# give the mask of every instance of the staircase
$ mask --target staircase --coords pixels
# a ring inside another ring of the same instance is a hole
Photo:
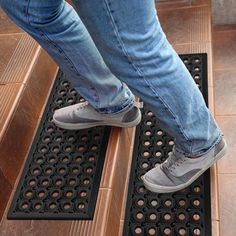
[[[25,160],[38,125],[54,80],[58,70],[56,65],[39,45],[30,37],[11,22],[1,10],[0,13],[0,51],[4,53],[0,61],[0,188],[0,236],[7,236],[15,235],[20,236],[56,235],[61,236],[122,236],[128,183],[135,129],[128,129],[112,128],[105,160],[95,213],[94,219],[81,221],[77,220],[70,221],[20,220],[7,220],[6,215],[20,177]],[[194,53],[208,53],[208,78],[209,108],[214,115],[213,55],[212,50],[212,37],[211,4],[210,0],[159,0],[157,4],[158,15],[169,40],[179,54]],[[218,183],[217,166],[211,167],[212,236],[220,236],[219,223],[220,219],[219,214]]]

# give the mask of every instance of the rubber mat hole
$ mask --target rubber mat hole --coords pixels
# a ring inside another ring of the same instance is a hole
[[[187,233],[185,228],[181,228],[178,230],[178,234],[181,236],[185,236],[186,234]]]
[[[67,210],[71,209],[72,207],[70,203],[65,203],[63,206],[64,209]]]
[[[149,167],[149,164],[147,162],[143,162],[142,164],[142,168],[145,169]]]
[[[98,148],[98,146],[97,145],[93,145],[91,148],[92,151],[96,151]]]
[[[187,59],[183,59],[184,64],[188,64],[189,62],[189,60]]]
[[[82,191],[81,193],[80,191],[80,196],[82,197],[86,197],[87,196],[87,192],[86,191]]]
[[[88,136],[86,135],[82,135],[81,138],[82,141],[86,142],[88,140]]]
[[[147,113],[148,116],[153,116],[153,112],[149,111]]]
[[[65,197],[71,198],[73,196],[73,192],[71,191],[67,191],[65,195],[67,196]]]
[[[57,209],[58,208],[56,203],[50,203],[49,206],[50,209],[53,210]]]
[[[146,120],[146,125],[151,126],[152,125],[152,121],[148,120],[147,122]]]
[[[157,215],[155,213],[151,213],[149,216],[149,218],[152,222],[153,221],[157,219]]]
[[[27,202],[23,202],[20,207],[22,207],[20,208],[24,210],[29,209],[29,204]]]
[[[146,157],[147,157],[151,154],[147,151],[145,151],[144,153],[143,151],[143,156]]]
[[[46,136],[42,138],[42,141],[45,143],[47,143],[51,141],[51,137],[50,136]]]
[[[178,216],[178,219],[182,221],[183,221],[187,218],[186,217],[184,213],[180,213]]]
[[[195,194],[196,193],[200,193],[201,191],[201,187],[199,186],[195,186],[194,189]]]
[[[84,102],[86,100],[84,98],[80,98],[79,100],[80,102]]]
[[[162,146],[163,144],[163,142],[161,141],[157,141],[156,145],[157,143],[157,146]]]
[[[49,184],[49,180],[45,179],[42,181],[42,185],[44,186],[48,186]]]
[[[47,148],[48,147],[44,146],[40,148],[40,153],[46,153],[47,152]]]
[[[72,178],[73,179],[69,179],[69,182],[68,182],[70,186],[74,186],[76,184],[76,180]]]
[[[64,175],[66,172],[66,168],[64,167],[59,168],[59,172],[58,170],[59,174]]]
[[[70,104],[74,102],[74,99],[73,98],[69,98],[65,101]]]
[[[163,217],[165,221],[167,221],[171,220],[172,216],[171,218],[171,214],[167,213],[163,215],[165,216]]]
[[[149,228],[148,233],[150,236],[152,236],[156,234],[156,229],[154,228]]]
[[[73,167],[72,170],[73,175],[74,174],[78,174],[79,172],[79,168],[77,167]]]
[[[93,139],[97,141],[98,140],[100,139],[100,135],[99,134],[95,134],[93,137]]]
[[[142,233],[142,228],[140,227],[136,227],[134,230],[135,234],[138,235]]]
[[[63,185],[63,180],[62,179],[58,179],[55,181],[55,185],[58,186],[58,187]]]
[[[138,192],[140,193],[144,193],[145,191],[145,187],[143,186],[139,187],[138,188]]]
[[[165,228],[164,230],[164,234],[167,235],[171,235],[171,229],[169,228]]]
[[[56,142],[61,142],[63,140],[62,136],[56,136],[55,139]]]
[[[75,156],[75,161],[77,162],[81,162],[82,161],[82,157],[81,156],[77,156],[76,158]]]
[[[72,95],[77,95],[77,93],[75,89],[73,88],[74,89],[70,89],[69,93]]]
[[[178,202],[178,204],[180,207],[184,207],[186,204],[186,200],[182,199],[181,198]]]
[[[39,157],[34,161],[38,164],[40,164],[44,162],[44,158],[43,157]]]
[[[49,167],[45,168],[44,172],[46,175],[50,175],[54,173],[54,171],[52,167]]]
[[[92,167],[88,167],[87,169],[86,167],[86,173],[91,174],[93,172],[93,168]]]
[[[32,187],[36,186],[37,182],[35,179],[31,179],[28,181],[28,185]]]
[[[200,78],[200,77],[197,73],[195,76],[194,74],[194,79],[197,80],[201,79]]]
[[[194,221],[199,221],[200,219],[200,215],[197,213],[193,214],[193,217],[192,217]]]
[[[157,131],[157,135],[161,136],[163,133],[163,131],[159,130]]]
[[[175,145],[174,144],[174,141],[172,140],[171,140],[167,143],[171,146]]]
[[[81,145],[81,146],[78,147],[78,151],[80,152],[84,152],[85,151],[85,147]]]
[[[48,158],[48,163],[52,164],[56,163],[56,158],[52,156]]]
[[[69,136],[68,139],[69,142],[74,142],[76,140],[74,136]]]
[[[172,205],[172,201],[169,199],[168,199],[164,201],[164,205],[167,207],[173,206]]]
[[[85,208],[85,204],[83,203],[79,203],[78,205],[78,209],[84,209]]]
[[[70,146],[66,146],[64,150],[67,152],[71,152],[72,151],[72,147]]]
[[[146,131],[145,134],[146,136],[150,136],[151,135],[151,131]]]
[[[138,206],[142,207],[144,205],[145,201],[142,199],[138,199],[137,204]]]
[[[39,199],[40,198],[44,198],[46,195],[47,194],[43,191],[39,191],[38,194]]]
[[[95,160],[95,156],[91,156],[88,158],[89,162],[94,162]]]
[[[195,63],[199,63],[200,61],[200,59],[199,58],[195,58],[194,61]]]
[[[198,236],[201,235],[201,230],[199,228],[195,228],[193,231],[194,235]]]
[[[62,157],[61,162],[65,164],[69,162],[70,160],[71,159],[67,156],[63,156],[65,157]],[[64,167],[64,169],[65,169],[65,168]]]
[[[39,175],[41,173],[41,169],[37,167],[32,169],[32,174],[35,175]]]
[[[154,167],[159,167],[161,163],[157,162],[154,164]]]
[[[158,151],[155,153],[156,157],[159,157],[163,154],[159,151]]]
[[[159,205],[157,200],[151,200],[151,206],[155,207]]]
[[[199,72],[200,70],[200,68],[199,67],[195,67],[194,70],[194,71]]]
[[[57,198],[59,195],[59,191],[56,190],[52,192],[51,195],[53,198]]]
[[[62,89],[57,92],[61,95],[65,95],[66,94],[66,90]]]
[[[200,201],[198,199],[194,199],[193,201],[193,205],[197,207],[200,205]]]
[[[46,131],[49,133],[53,132],[53,128],[54,127],[50,126],[48,127],[47,127]]]
[[[149,141],[144,141],[144,146],[150,146],[151,142]]]
[[[89,185],[90,184],[90,180],[86,178],[86,179],[83,180],[83,184],[85,185]]]
[[[52,148],[52,152],[57,153],[60,151],[60,147],[59,146],[55,146],[53,147]]]
[[[38,210],[42,209],[42,203],[35,203],[34,205],[34,209]]]
[[[58,104],[62,104],[63,103],[63,99],[62,98],[58,98],[57,100],[56,98],[56,103]]]
[[[34,193],[30,190],[25,192],[25,196],[28,198],[32,198],[33,194]]]
[[[142,212],[138,212],[136,215],[136,217],[138,220],[142,220],[144,217],[143,213]]]

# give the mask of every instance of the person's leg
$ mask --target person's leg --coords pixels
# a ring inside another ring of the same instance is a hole
[[[134,97],[130,90],[113,75],[107,67],[83,24],[77,14],[69,4],[62,0],[26,0],[22,1],[14,0],[0,0],[0,5],[2,8],[16,24],[22,28],[38,41],[41,46],[51,55],[60,67],[67,75],[68,78],[77,91],[97,110],[101,113],[116,113],[132,107],[134,102]]]
[[[104,60],[114,75],[129,86],[132,92],[139,96],[151,109],[155,114],[162,129],[172,135],[175,139],[175,146],[173,152],[166,163],[157,168],[154,168],[145,174],[144,179],[145,186],[152,191],[159,192],[172,192],[188,186],[192,182],[218,159],[224,155],[226,148],[226,144],[216,123],[206,106],[203,97],[188,71],[180,59],[167,40],[165,35],[162,30],[156,14],[155,5],[154,0],[145,1],[139,0],[74,0],[74,3],[81,18],[92,37]]]
[[[161,127],[175,138],[176,149],[180,152],[189,155],[198,155],[211,147],[218,140],[221,133],[205,104],[203,97],[188,71],[180,59],[167,40],[165,35],[162,30],[156,14],[155,3],[153,0],[143,2],[143,0],[85,0],[73,0],[77,11],[93,39],[105,62],[109,68],[119,79],[127,84],[131,90],[143,100],[152,110],[156,115]]]

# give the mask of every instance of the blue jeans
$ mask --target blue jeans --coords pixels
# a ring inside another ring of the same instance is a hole
[[[30,34],[48,52],[67,75],[74,87],[101,113],[117,113],[133,105],[134,101],[134,94],[140,97],[154,112],[162,129],[174,137],[177,151],[192,156],[200,155],[208,151],[221,138],[221,132],[206,106],[203,97],[188,71],[169,43],[160,25],[156,12],[154,0],[74,0],[75,11],[69,4],[62,0],[4,0],[0,0],[0,5],[13,21]]]

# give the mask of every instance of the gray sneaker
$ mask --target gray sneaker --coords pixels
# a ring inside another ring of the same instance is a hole
[[[88,102],[83,102],[56,110],[53,116],[53,120],[56,125],[61,128],[71,130],[75,130],[84,129],[96,126],[101,126],[105,125],[109,126],[126,127],[132,127],[138,125],[141,120],[141,113],[138,107],[138,104],[136,104],[132,107],[122,112],[114,114],[101,114],[94,109]]]
[[[192,158],[185,157],[185,156],[178,153],[173,149],[173,152],[170,153],[168,159],[159,166],[150,170],[142,177],[145,187],[149,190],[156,193],[166,193],[175,192],[184,189],[192,183],[219,159],[225,154],[227,149],[227,145],[223,137],[222,137],[218,143],[208,152],[200,157]]]

